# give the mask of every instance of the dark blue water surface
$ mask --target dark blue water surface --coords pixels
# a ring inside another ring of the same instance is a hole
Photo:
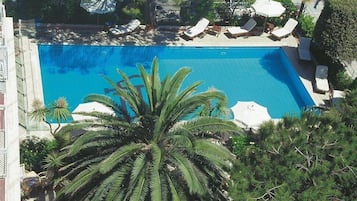
[[[66,97],[72,111],[81,102],[86,95],[93,93],[97,93],[111,95],[112,88],[103,78],[103,74],[119,84],[121,79],[116,70],[120,69],[126,73],[139,88],[142,84],[138,76],[137,64],[142,64],[150,72],[153,58],[157,57],[159,61],[159,69],[161,77],[174,74],[181,66],[189,67],[193,70],[184,83],[184,87],[196,81],[204,81],[199,91],[204,91],[212,87],[221,90],[227,95],[230,108],[238,101],[254,101],[267,107],[270,114],[273,118],[280,118],[287,114],[292,115],[300,114],[302,107],[314,105],[311,98],[302,84],[290,62],[281,48],[261,48],[191,47],[135,46],[97,46],[75,45],[38,45],[39,50],[41,70],[45,103],[47,104],[55,100],[59,97]]]

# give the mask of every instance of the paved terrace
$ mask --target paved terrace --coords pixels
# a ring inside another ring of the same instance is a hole
[[[271,46],[279,46],[283,48],[290,59],[291,63],[295,68],[307,90],[317,105],[324,105],[328,99],[328,95],[314,93],[312,83],[314,76],[315,64],[312,62],[299,62],[297,52],[298,41],[296,37],[290,36],[279,41],[271,39],[268,33],[264,33],[258,28],[254,30],[252,36],[244,36],[236,38],[230,38],[225,32],[227,27],[223,27],[222,32],[217,36],[207,33],[200,37],[197,37],[192,40],[188,40],[181,36],[186,27],[160,27],[156,29],[147,29],[144,25],[133,33],[119,37],[114,37],[103,30],[103,26],[68,25],[46,24],[42,24],[37,26],[26,24],[22,24],[21,33],[26,42],[22,42],[22,46],[20,51],[24,54],[30,54],[30,60],[24,60],[25,69],[33,69],[24,73],[25,77],[33,79],[26,82],[32,83],[33,89],[27,89],[28,92],[42,90],[39,62],[34,60],[38,59],[38,53],[35,43],[48,44],[77,44],[100,45],[156,45],[179,46]],[[28,100],[33,100],[33,96],[38,96],[38,93],[26,94]],[[30,108],[31,101],[27,101],[25,108]]]

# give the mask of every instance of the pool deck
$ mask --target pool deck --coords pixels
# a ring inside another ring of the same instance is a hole
[[[34,98],[38,98],[43,101],[41,76],[38,58],[37,43],[44,44],[76,44],[99,45],[136,45],[140,46],[151,45],[184,46],[211,46],[242,47],[246,46],[275,47],[282,47],[289,58],[292,64],[295,68],[302,82],[312,98],[316,105],[325,105],[329,98],[328,94],[323,94],[315,93],[313,89],[313,84],[315,66],[314,62],[299,62],[297,51],[298,39],[292,35],[279,41],[270,38],[270,34],[262,32],[258,29],[254,30],[253,35],[249,36],[243,36],[236,38],[231,38],[226,35],[225,31],[227,27],[223,27],[222,31],[218,36],[207,33],[192,40],[188,40],[183,37],[182,34],[186,27],[161,27],[149,30],[142,26],[137,30],[131,34],[120,37],[114,37],[103,30],[103,26],[56,25],[52,24],[45,25],[43,24],[34,28],[27,25],[25,29],[21,30],[21,34],[20,41],[22,41],[20,50],[25,57],[23,61],[24,69],[32,69],[25,72],[25,76],[28,80],[26,85],[27,97],[27,104],[26,108],[29,108]],[[43,127],[43,125],[36,125],[33,127]]]

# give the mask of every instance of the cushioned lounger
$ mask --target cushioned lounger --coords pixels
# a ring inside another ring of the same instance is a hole
[[[311,38],[300,37],[300,43],[299,41],[298,51],[299,59],[305,61],[311,61],[312,59],[310,51]]]
[[[297,25],[298,23],[297,21],[291,18],[290,18],[283,27],[272,31],[271,33],[275,38],[280,39],[287,36],[291,34]]]
[[[191,39],[192,39],[200,34],[204,32],[204,31],[207,27],[209,23],[209,20],[205,18],[202,18],[202,19],[198,21],[196,25],[190,28],[185,31],[184,32],[185,35]]]
[[[229,27],[227,30],[229,34],[233,37],[237,37],[248,33],[256,26],[257,22],[252,18],[250,18],[243,26]]]
[[[135,20],[131,20],[128,24],[126,24],[114,27],[109,29],[109,31],[112,35],[117,36],[127,34],[132,32],[139,26],[141,22],[137,19],[133,19]]]
[[[316,66],[315,77],[315,88],[317,92],[324,93],[329,91],[328,74],[328,66],[322,65],[318,65]]]

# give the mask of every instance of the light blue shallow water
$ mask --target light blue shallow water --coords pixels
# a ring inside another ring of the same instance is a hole
[[[211,87],[221,90],[227,95],[230,108],[238,101],[254,101],[267,107],[270,114],[273,118],[280,118],[287,114],[292,115],[300,114],[302,108],[314,104],[289,61],[281,48],[231,48],[214,47],[210,48],[147,46],[149,47],[126,46],[121,47],[113,46],[51,45],[38,45],[39,52],[45,103],[47,104],[55,100],[59,97],[66,97],[72,111],[81,102],[86,95],[93,93],[105,94],[111,91],[110,86],[102,77],[104,75],[115,81],[120,83],[120,77],[116,71],[117,67],[133,77],[132,81],[139,86],[141,85],[140,79],[136,78],[138,74],[137,63],[143,64],[149,72],[152,60],[156,56],[159,60],[161,79],[166,75],[175,73],[180,67],[186,66],[191,68],[192,72],[186,80],[185,86],[196,81],[205,81],[199,90],[204,91]]]

